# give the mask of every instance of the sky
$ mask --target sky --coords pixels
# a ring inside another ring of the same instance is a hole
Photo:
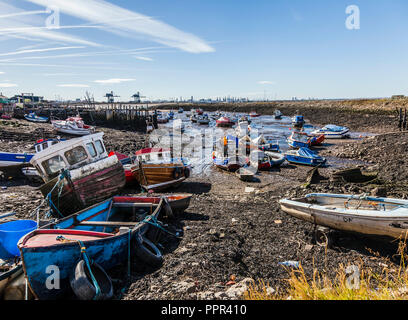
[[[0,92],[7,96],[22,93],[33,93],[49,99],[70,99],[83,98],[87,90],[98,101],[103,101],[106,93],[112,91],[123,101],[129,101],[134,93],[139,92],[148,99],[190,98],[245,97],[252,99],[331,98],[358,98],[385,97],[397,94],[408,94],[407,59],[408,4],[407,0],[316,0],[312,1],[296,0],[120,0],[18,0],[0,1]],[[359,9],[359,24],[353,19],[354,29],[348,28],[346,22],[357,11],[345,12],[351,4]]]

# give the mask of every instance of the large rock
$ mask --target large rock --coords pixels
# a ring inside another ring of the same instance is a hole
[[[250,285],[254,283],[254,280],[251,278],[246,278],[241,281],[233,285],[225,291],[225,294],[228,298],[233,300],[240,299],[249,288]]]

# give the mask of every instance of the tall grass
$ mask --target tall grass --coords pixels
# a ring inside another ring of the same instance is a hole
[[[249,300],[286,300],[290,299],[295,300],[403,300],[408,299],[408,269],[406,269],[407,254],[406,253],[406,238],[405,241],[400,241],[398,252],[401,258],[399,267],[393,269],[385,265],[379,273],[374,272],[371,268],[364,267],[361,261],[358,266],[357,278],[350,273],[350,266],[339,265],[334,278],[331,278],[313,266],[313,274],[308,277],[301,264],[298,269],[287,269],[289,276],[286,289],[280,290],[272,293],[268,283],[261,280],[252,284],[244,294],[244,299]],[[351,281],[354,279],[358,281]]]

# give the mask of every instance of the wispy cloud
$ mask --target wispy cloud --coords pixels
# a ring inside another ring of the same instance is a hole
[[[0,74],[5,74],[5,72],[0,71]]]
[[[93,82],[100,84],[119,84],[124,82],[128,82],[135,81],[135,79],[127,79],[113,78],[115,79],[100,80],[96,80]]]
[[[61,85],[57,85],[57,87],[70,88],[88,88],[91,86],[84,84],[59,84]]]
[[[265,81],[258,81],[258,84],[265,85],[274,85],[277,83],[273,81],[269,81],[263,80]]]
[[[25,54],[30,53],[37,53],[53,51],[68,50],[77,49],[81,49],[86,47],[80,46],[75,47],[71,46],[73,47],[57,47],[53,48],[35,49],[26,50],[7,52],[9,53],[1,53],[0,56],[8,56]]]
[[[135,56],[134,58],[139,60],[146,61],[154,61],[152,58],[148,57],[139,56]]]
[[[18,87],[18,85],[13,83],[8,83],[9,82],[5,83],[0,83],[0,88],[7,88]]]
[[[147,36],[152,40],[159,43],[193,53],[210,52],[216,51],[207,42],[192,34],[180,30],[165,23],[147,16],[125,9],[102,0],[72,0],[68,1],[64,0],[27,0],[33,3],[46,7],[51,6],[55,6],[59,8],[61,12],[88,21],[92,23],[104,25],[106,31],[128,37],[132,37],[136,34]],[[135,20],[131,23],[123,20],[123,16]]]
[[[38,11],[26,11],[14,13],[12,13],[4,15],[0,15],[0,19],[15,17],[20,16],[34,15],[41,14],[45,14],[49,12],[45,11],[42,11],[36,10]]]

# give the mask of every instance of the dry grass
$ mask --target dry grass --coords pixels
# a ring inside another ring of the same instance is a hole
[[[335,278],[331,280],[327,275],[314,268],[312,276],[307,276],[305,271],[302,266],[295,270],[287,269],[289,273],[288,285],[287,289],[271,293],[271,289],[268,284],[263,281],[259,281],[252,284],[244,295],[244,299],[249,300],[359,300],[404,300],[408,299],[408,270],[406,267],[406,262],[408,257],[406,253],[406,240],[400,241],[398,253],[401,257],[399,268],[391,269],[386,265],[379,274],[369,268],[365,268],[360,262],[356,275],[359,276],[354,278],[349,266],[339,265]],[[357,278],[357,282],[352,280]]]

